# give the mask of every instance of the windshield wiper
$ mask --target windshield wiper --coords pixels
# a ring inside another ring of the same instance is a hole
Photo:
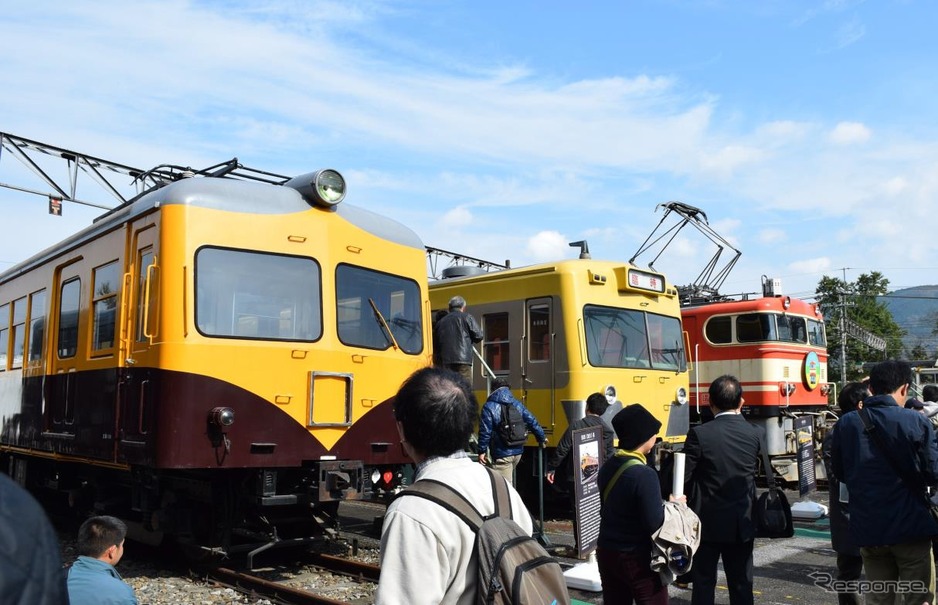
[[[371,297],[368,300],[372,309],[376,319],[382,329],[382,333],[386,336],[389,342],[395,349],[400,350],[400,348],[384,317]]]

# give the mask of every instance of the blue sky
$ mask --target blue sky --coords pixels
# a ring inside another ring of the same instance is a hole
[[[938,210],[938,43],[933,33],[938,4],[918,0],[829,1],[629,0],[572,3],[545,0],[255,1],[126,1],[65,2],[40,0],[8,6],[0,17],[1,131],[142,168],[168,163],[203,167],[236,157],[249,166],[291,175],[331,166],[347,176],[350,203],[392,216],[413,227],[426,244],[516,266],[577,255],[568,242],[587,239],[593,258],[628,260],[664,215],[656,206],[674,199],[703,209],[713,228],[743,253],[723,287],[724,293],[758,292],[762,275],[782,278],[786,293],[810,296],[823,274],[854,279],[862,272],[881,271],[896,288],[936,282],[932,221]],[[68,204],[62,217],[49,216],[46,199],[0,188],[0,271],[90,223],[100,210]],[[655,264],[677,284],[692,282],[715,251],[710,241],[687,229]],[[0,182],[43,188],[13,157],[0,157]],[[97,189],[77,192],[111,204]]]

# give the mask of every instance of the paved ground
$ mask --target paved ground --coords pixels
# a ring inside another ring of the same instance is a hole
[[[796,522],[796,534],[794,538],[774,540],[761,539],[756,541],[754,552],[754,586],[756,603],[767,605],[809,603],[813,605],[837,604],[836,595],[825,591],[816,585],[811,573],[835,574],[836,556],[831,546],[827,518],[814,522]],[[585,562],[563,556],[571,551],[573,542],[572,527],[570,520],[553,520],[545,522],[545,532],[550,543],[550,550],[558,556],[566,568]],[[572,590],[571,595],[575,600],[589,604],[603,604],[601,592]],[[691,592],[672,585],[669,589],[671,605],[690,605]],[[353,514],[359,522],[369,522],[380,513],[381,508],[363,504],[355,507],[361,509]],[[729,599],[721,571],[715,600],[717,604],[729,604]],[[799,500],[798,492],[786,492],[792,505]],[[813,499],[826,504],[826,494],[817,494]],[[351,515],[346,520],[350,526],[354,523]]]
[[[814,523],[796,523],[796,536],[789,539],[769,540],[757,539],[754,550],[754,580],[755,602],[766,605],[804,603],[815,605],[837,604],[836,595],[825,591],[816,585],[810,573],[835,573],[836,555],[831,549],[827,520],[823,519]],[[571,596],[582,603],[599,604],[603,603],[601,592],[571,590]],[[559,525],[549,524],[545,525],[548,537],[556,547],[570,542]],[[668,588],[672,605],[686,605],[690,603],[691,591],[672,586]],[[721,570],[719,577],[716,598],[717,604],[729,604],[729,599]],[[567,566],[582,563],[572,559],[561,558]]]

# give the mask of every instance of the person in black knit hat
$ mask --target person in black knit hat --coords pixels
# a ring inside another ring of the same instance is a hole
[[[603,464],[599,472],[598,485],[602,498],[600,530],[597,549],[597,561],[601,579],[604,603],[636,603],[640,605],[668,605],[668,586],[663,584],[658,573],[651,570],[651,536],[664,522],[664,509],[657,472],[646,462],[646,456],[654,447],[662,423],[640,404],[632,404],[619,411],[611,420],[620,445],[614,456]],[[685,501],[683,496],[677,498],[671,497],[675,501]]]

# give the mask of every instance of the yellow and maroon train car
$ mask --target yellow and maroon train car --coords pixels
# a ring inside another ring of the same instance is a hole
[[[798,443],[795,419],[809,417],[817,439],[824,433],[830,386],[827,375],[827,352],[823,317],[817,304],[778,294],[778,284],[765,290],[764,297],[741,300],[729,300],[682,308],[683,325],[690,338],[690,352],[695,368],[691,376],[691,404],[696,413],[709,407],[708,387],[715,378],[725,374],[735,375],[743,386],[745,403],[742,414],[750,421],[765,428],[769,453],[774,469],[787,481],[798,482],[797,458]]]
[[[145,193],[106,214],[84,230],[0,275],[0,453],[4,470],[31,489],[60,491],[72,505],[116,514],[157,535],[162,531],[223,550],[266,548],[288,537],[300,539],[316,534],[318,512],[328,513],[340,500],[376,497],[395,491],[407,460],[401,451],[389,400],[406,375],[430,363],[429,308],[423,244],[413,231],[385,217],[342,203],[346,182],[336,171],[326,170],[275,183],[229,178],[187,177]]]

